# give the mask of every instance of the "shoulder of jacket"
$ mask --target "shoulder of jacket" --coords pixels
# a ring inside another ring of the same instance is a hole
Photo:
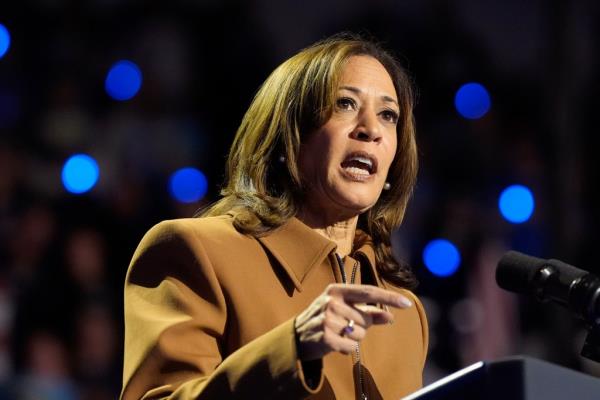
[[[197,218],[186,218],[165,220],[158,223],[148,230],[141,242],[150,242],[155,244],[177,240],[187,241],[191,240],[212,241],[216,240],[221,241],[227,241],[237,239],[248,239],[248,237],[238,232],[233,225],[233,218],[229,215],[216,216]]]

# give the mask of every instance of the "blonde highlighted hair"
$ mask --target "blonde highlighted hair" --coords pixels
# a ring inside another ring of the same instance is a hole
[[[228,157],[225,184],[221,192],[223,197],[200,214],[201,216],[220,215],[236,210],[234,224],[239,231],[256,236],[263,235],[280,226],[298,213],[304,192],[297,165],[300,146],[306,136],[325,123],[332,114],[341,71],[349,57],[360,55],[370,56],[378,60],[386,69],[393,81],[401,113],[397,125],[398,146],[387,180],[391,185],[390,190],[384,191],[375,205],[359,217],[358,228],[369,234],[373,241],[377,263],[376,267],[383,278],[397,286],[411,288],[416,285],[416,279],[408,266],[395,260],[392,255],[390,238],[393,230],[400,226],[415,183],[418,166],[413,113],[414,99],[412,84],[406,72],[392,56],[375,43],[354,35],[343,34],[328,38],[302,50],[275,69],[257,92],[238,129]]]

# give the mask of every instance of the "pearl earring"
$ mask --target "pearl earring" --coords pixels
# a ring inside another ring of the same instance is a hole
[[[388,182],[385,182],[383,186],[383,189],[386,190],[390,190],[391,186],[392,185]]]
[[[278,160],[280,163],[284,163],[286,159],[285,156],[281,155],[280,155],[278,159]]]

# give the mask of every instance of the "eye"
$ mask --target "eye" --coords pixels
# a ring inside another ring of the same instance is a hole
[[[381,115],[384,120],[384,121],[396,124],[398,122],[399,116],[397,112],[392,110],[385,110],[381,112]]]
[[[342,97],[337,99],[336,103],[336,107],[341,110],[355,110],[356,108],[356,103],[353,98],[346,97]]]

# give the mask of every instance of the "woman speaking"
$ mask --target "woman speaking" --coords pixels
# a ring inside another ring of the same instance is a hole
[[[230,150],[223,196],[199,217],[160,222],[145,235],[133,256],[125,282],[125,347],[123,399],[396,399],[421,387],[429,333],[421,302],[409,291],[417,283],[409,268],[393,259],[390,242],[391,231],[400,226],[415,181],[417,166],[411,82],[402,67],[377,44],[349,35],[336,36],[310,46],[284,62],[264,82],[245,115]]]

